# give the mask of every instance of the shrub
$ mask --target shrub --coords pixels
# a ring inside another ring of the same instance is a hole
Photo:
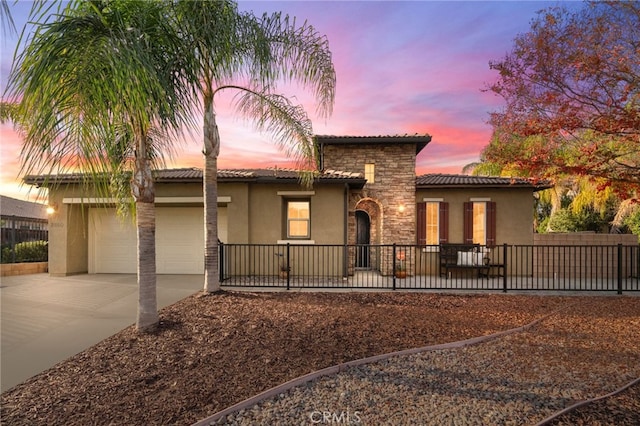
[[[637,235],[640,242],[640,208],[638,208],[625,219],[624,223],[629,229],[633,234]]]
[[[577,219],[573,213],[568,209],[560,209],[551,216],[548,223],[548,227],[549,231],[554,232],[574,232],[578,231]]]
[[[12,263],[13,261],[13,257],[12,252],[10,247],[2,247],[2,249],[0,255],[0,262],[3,263]]]
[[[34,241],[17,243],[14,248],[15,252],[15,263],[28,262],[39,262],[48,260],[48,242],[40,240],[41,241]],[[4,249],[3,251],[3,260],[4,258]],[[9,251],[9,260],[11,255]]]

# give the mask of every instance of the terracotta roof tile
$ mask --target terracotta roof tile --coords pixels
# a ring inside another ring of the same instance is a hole
[[[418,188],[439,187],[512,187],[528,187],[540,190],[552,187],[547,181],[543,181],[516,177],[501,177],[475,176],[451,174],[426,174],[416,177],[416,185]]]
[[[248,180],[259,181],[282,180],[296,180],[300,178],[298,170],[283,168],[269,168],[267,169],[252,169],[218,170],[218,179],[222,182],[227,181]],[[202,169],[197,168],[180,168],[176,169],[164,169],[153,171],[157,182],[201,182],[203,177]],[[84,175],[77,173],[66,174],[46,176],[25,176],[24,181],[29,184],[41,186],[48,186],[49,182],[55,182],[60,184],[69,183],[78,183],[82,182]],[[352,180],[362,184],[365,182],[362,174],[343,171],[330,170],[320,174],[315,178],[321,181],[334,180]]]
[[[286,179],[298,179],[299,173],[296,169],[282,168],[266,168],[264,169],[222,169],[218,170],[218,178],[222,180],[229,179],[254,179],[263,178]],[[176,169],[160,170],[156,171],[156,176],[158,180],[189,179],[197,180],[203,178],[202,170],[197,168],[191,168],[189,169]],[[331,170],[319,175],[320,178],[330,178],[334,177],[347,178],[354,178],[363,177],[359,174],[355,173],[335,171]]]

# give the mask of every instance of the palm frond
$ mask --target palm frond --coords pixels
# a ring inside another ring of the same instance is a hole
[[[47,174],[78,170],[98,180],[104,174],[131,164],[131,156],[144,155],[159,161],[170,149],[171,138],[181,135],[184,129],[194,125],[189,109],[193,102],[193,94],[177,51],[181,41],[170,25],[163,2],[112,2],[75,3],[53,19],[39,24],[24,51],[18,56],[10,75],[8,88],[11,98],[19,101],[19,116],[25,118],[22,174]],[[162,141],[142,147],[138,144],[143,138],[145,143],[155,140]],[[161,129],[162,138],[149,137],[155,130]]]
[[[272,135],[278,147],[295,160],[300,170],[309,170],[315,167],[315,148],[313,142],[313,132],[312,123],[303,107],[292,103],[288,98],[282,95],[269,93],[261,93],[245,89],[240,91],[236,98],[235,106],[242,115],[251,120],[258,130],[267,132]]]
[[[317,112],[322,116],[327,117],[331,115],[335,98],[336,82],[336,75],[327,37],[318,33],[316,29],[305,21],[302,25],[297,25],[296,19],[285,15],[284,18],[279,12],[270,16],[264,15],[260,21],[268,42],[271,47],[272,67],[270,74],[275,80],[280,79],[298,82],[312,91],[317,101]]]
[[[12,121],[17,124],[17,106],[15,103],[5,102],[0,102],[0,123],[4,123],[10,121]]]
[[[15,23],[13,19],[9,5],[7,0],[0,0],[0,23],[2,27],[3,33],[6,37],[7,31],[10,32],[15,33],[16,31]]]

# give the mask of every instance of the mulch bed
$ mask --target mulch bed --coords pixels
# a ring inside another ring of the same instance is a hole
[[[250,293],[219,292],[211,295],[194,295],[162,310],[160,327],[154,334],[137,334],[132,326],[0,395],[0,417],[6,425],[88,425],[92,424],[141,425],[190,424],[267,389],[307,373],[350,360],[411,348],[466,339],[522,325],[576,302],[611,304],[614,311],[616,302],[630,298],[602,297],[592,298],[485,294],[481,295],[464,295],[420,293]],[[637,305],[640,318],[640,298],[631,298]]]
[[[640,424],[640,383],[633,386],[616,395],[581,406],[549,422],[548,426],[621,426],[626,425],[631,426]]]

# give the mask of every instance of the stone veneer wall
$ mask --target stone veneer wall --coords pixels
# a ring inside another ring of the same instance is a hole
[[[323,162],[325,170],[337,170],[364,173],[365,164],[375,164],[375,182],[366,184],[362,190],[352,191],[349,198],[348,225],[348,240],[351,245],[356,242],[355,227],[355,210],[364,210],[371,216],[371,244],[416,244],[415,165],[416,143],[391,143],[389,144],[346,144],[324,145]],[[392,266],[389,261],[381,260],[380,269],[383,273],[388,274]],[[383,210],[379,212],[371,211],[374,202]],[[413,261],[409,261],[406,268],[411,272],[414,268]],[[413,255],[406,259],[414,259]],[[405,210],[400,212],[400,206]]]
[[[381,232],[379,244],[412,244],[416,243],[415,169],[416,143],[384,144],[364,145],[360,144],[328,145],[324,146],[324,166],[326,170],[330,169],[364,173],[364,164],[375,164],[375,182],[366,184],[361,191],[353,192],[350,198],[349,213],[355,222],[354,214],[358,202],[363,199],[370,198],[377,201],[383,208],[377,225],[372,217],[372,227],[378,225]],[[355,241],[355,234],[350,237],[350,242]],[[404,206],[404,212],[399,211],[399,206]]]

